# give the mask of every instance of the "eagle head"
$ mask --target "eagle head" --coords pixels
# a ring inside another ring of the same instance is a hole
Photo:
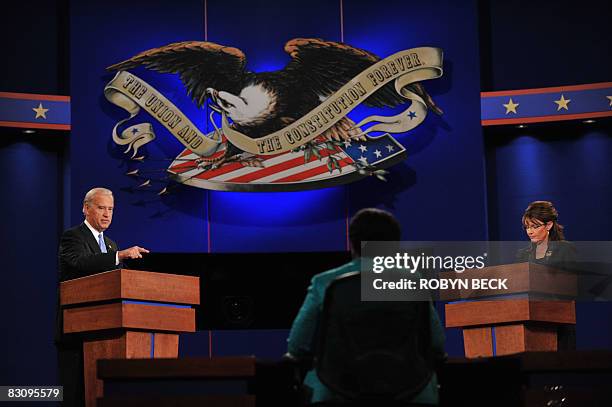
[[[219,91],[209,87],[206,91],[212,101],[211,108],[220,113],[225,113],[236,124],[243,127],[248,127],[259,126],[274,117],[277,104],[277,94],[273,90],[269,89],[262,84],[250,84],[242,89],[239,95],[235,95],[225,91]]]

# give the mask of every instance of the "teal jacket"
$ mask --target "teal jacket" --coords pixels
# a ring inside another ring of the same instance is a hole
[[[324,301],[326,289],[333,280],[343,274],[361,270],[361,259],[354,260],[338,268],[315,275],[312,279],[303,304],[293,323],[288,339],[288,352],[297,357],[312,354],[312,346],[317,324]],[[310,370],[305,377],[304,384],[312,388],[313,392],[312,402],[334,400],[334,395],[318,378],[314,370]],[[436,311],[432,304],[430,315],[432,346],[434,352],[442,354],[444,350],[444,332]],[[429,383],[411,402],[417,403],[438,405],[437,377],[434,373]]]

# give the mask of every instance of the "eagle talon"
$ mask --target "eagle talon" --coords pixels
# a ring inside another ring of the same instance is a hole
[[[262,168],[264,167],[263,162],[264,161],[259,158],[255,157],[251,157],[245,158],[240,157],[239,159],[238,157],[238,162],[244,166],[251,167],[258,167]]]
[[[240,164],[245,167],[264,167],[263,160],[255,156],[249,156],[245,157],[242,153],[240,154],[236,154],[229,157],[222,157],[219,161],[215,162],[211,168],[212,169],[218,168],[224,165],[229,163],[236,162]]]

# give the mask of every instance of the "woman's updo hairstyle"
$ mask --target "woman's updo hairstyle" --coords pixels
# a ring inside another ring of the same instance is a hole
[[[549,232],[549,240],[554,241],[565,240],[563,231],[564,227],[558,223],[558,213],[551,201],[534,201],[527,207],[522,218],[523,225],[527,227],[527,222],[531,220],[536,220],[544,224],[551,222],[553,225]]]

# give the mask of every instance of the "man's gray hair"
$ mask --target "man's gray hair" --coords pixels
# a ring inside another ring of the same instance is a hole
[[[99,194],[102,195],[109,195],[112,197],[113,195],[112,191],[108,189],[100,187],[96,187],[88,191],[85,196],[83,202],[84,205],[88,205],[88,203],[92,201],[95,196]]]

